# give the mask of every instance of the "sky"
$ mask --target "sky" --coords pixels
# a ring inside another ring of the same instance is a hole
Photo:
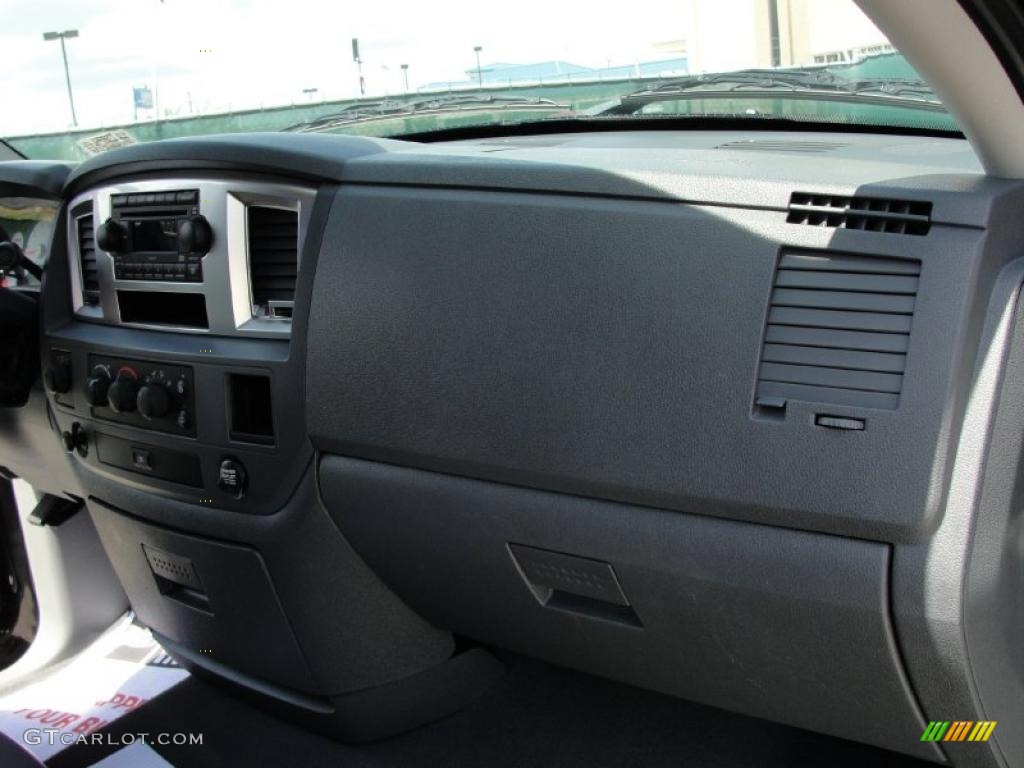
[[[580,65],[599,67],[677,56],[663,44],[688,38],[695,18],[694,3],[700,3],[702,19],[735,26],[751,13],[753,0],[632,0],[625,2],[582,0],[467,0],[334,2],[313,0],[0,0],[0,43],[9,67],[0,84],[0,136],[65,130],[72,124],[59,42],[44,42],[42,33],[77,28],[80,37],[65,41],[79,127],[96,127],[133,121],[132,86],[153,87],[162,113],[186,115],[357,96],[358,76],[351,50],[351,38],[359,37],[368,94],[383,95],[403,91],[401,64],[407,63],[411,89],[432,82],[461,81],[475,65],[474,46],[482,46],[482,63],[525,63],[561,59]],[[734,50],[721,52],[735,66],[752,66],[752,32],[729,37]],[[316,87],[313,97],[302,91]]]

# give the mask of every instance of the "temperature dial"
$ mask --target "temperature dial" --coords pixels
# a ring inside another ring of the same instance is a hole
[[[116,378],[109,386],[107,396],[108,406],[116,413],[124,413],[136,410],[137,390],[137,375],[133,370],[125,368],[120,370]]]
[[[170,394],[166,386],[157,382],[149,382],[142,386],[138,391],[136,404],[139,412],[142,416],[148,419],[160,418],[168,414],[172,403]]]

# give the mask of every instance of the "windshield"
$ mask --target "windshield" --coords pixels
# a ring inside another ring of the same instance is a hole
[[[431,3],[327,3],[319,0],[98,0],[94,2],[2,0],[4,9],[0,40],[10,65],[1,84],[0,138],[24,157],[79,160],[125,144],[201,134],[281,130],[395,137],[487,125],[566,120],[581,130],[611,118],[648,128],[670,117],[675,128],[690,118],[799,121],[886,129],[956,132],[958,127],[917,74],[851,0],[635,0],[625,5],[527,0],[502,5],[450,0]]]

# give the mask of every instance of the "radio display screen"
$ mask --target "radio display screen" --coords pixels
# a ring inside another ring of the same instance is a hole
[[[131,250],[135,252],[178,252],[177,231],[177,221],[173,218],[155,219],[132,220],[128,222],[131,235]]]

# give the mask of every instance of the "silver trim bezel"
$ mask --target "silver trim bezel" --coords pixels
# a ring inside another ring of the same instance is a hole
[[[200,213],[207,218],[214,233],[213,246],[203,258],[203,283],[163,282],[115,279],[111,254],[96,247],[97,272],[100,292],[100,306],[85,306],[82,296],[83,280],[76,222],[84,215],[68,216],[68,237],[73,309],[76,317],[106,324],[185,333],[251,337],[286,338],[290,335],[291,319],[260,315],[252,301],[248,256],[247,207],[253,205],[275,207],[298,212],[298,260],[301,273],[303,251],[316,193],[314,188],[290,184],[197,176],[163,176],[153,179],[118,183],[94,188],[75,197],[68,205],[68,211],[91,201],[94,231],[111,215],[111,194],[158,192],[195,188],[199,190]],[[176,293],[201,293],[205,297],[209,327],[205,329],[178,326],[122,322],[115,292],[120,289]]]

